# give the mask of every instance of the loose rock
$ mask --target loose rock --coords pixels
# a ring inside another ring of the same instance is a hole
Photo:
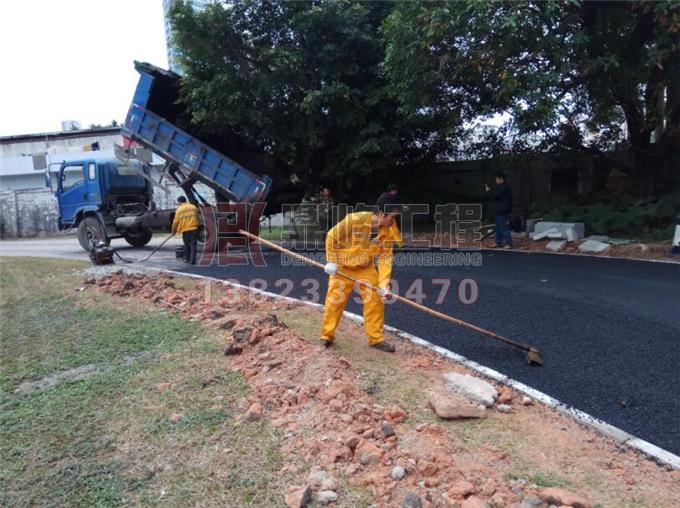
[[[498,412],[507,413],[511,412],[512,409],[511,406],[504,404],[499,404],[497,407]]]
[[[329,490],[324,490],[318,492],[315,497],[317,501],[323,504],[328,504],[334,502],[338,500],[338,495],[335,491]]]
[[[363,465],[377,464],[380,460],[382,454],[382,450],[372,443],[363,439],[357,446],[355,451],[355,455]]]
[[[444,419],[483,418],[487,415],[485,410],[471,404],[464,397],[456,398],[451,396],[440,390],[433,389],[428,391],[427,395],[429,404],[434,410],[438,416]]]
[[[506,404],[512,401],[513,397],[513,391],[508,388],[506,388],[501,391],[498,400],[501,404]]]
[[[310,488],[315,491],[335,491],[338,487],[336,479],[331,475],[325,471],[321,470],[314,471],[308,476],[307,483]]]
[[[450,496],[457,497],[464,497],[474,492],[475,488],[473,484],[465,480],[461,480],[454,483],[448,492]]]
[[[422,508],[422,502],[419,496],[416,493],[410,492],[405,496],[402,506],[404,508]]]
[[[263,414],[263,406],[258,402],[254,402],[248,409],[245,416],[248,421],[257,421],[261,419]]]
[[[462,394],[476,403],[483,404],[488,408],[493,405],[497,395],[495,388],[489,383],[479,378],[474,377],[467,374],[463,375],[456,372],[450,372],[443,375],[443,379],[449,387],[458,393]]]
[[[542,500],[538,498],[532,497],[528,497],[530,498],[524,498],[521,502],[519,506],[519,508],[538,508],[544,506],[544,504]]]
[[[402,409],[397,406],[391,406],[385,410],[385,418],[393,423],[400,423],[404,421],[406,417],[406,413]]]
[[[389,424],[383,424],[381,428],[383,436],[387,438],[388,437],[395,435],[395,433],[393,427]]]
[[[405,469],[403,467],[399,466],[395,466],[391,471],[391,475],[392,479],[397,480],[397,481],[403,479],[406,473]]]
[[[533,404],[533,400],[529,397],[528,396],[524,396],[522,399],[522,404],[526,406],[531,405]]]
[[[287,508],[304,508],[308,504],[311,499],[311,489],[306,486],[302,487],[296,486],[292,486],[288,488],[284,498]]]
[[[481,499],[475,496],[471,496],[464,500],[461,504],[461,508],[486,508],[486,502]]]
[[[550,504],[571,506],[575,508],[590,508],[590,503],[582,497],[574,493],[564,489],[556,488],[545,488],[539,492],[540,499]]]

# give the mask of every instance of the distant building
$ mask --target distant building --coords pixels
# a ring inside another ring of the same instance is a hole
[[[0,191],[29,190],[45,190],[45,174],[44,169],[34,169],[34,166],[42,168],[49,164],[56,164],[68,159],[91,158],[94,154],[98,157],[114,157],[114,143],[122,144],[122,137],[120,133],[120,128],[102,128],[35,134],[19,135],[0,137]],[[92,152],[92,144],[99,147],[98,151]]]
[[[181,74],[181,70],[177,61],[178,50],[172,45],[172,26],[169,17],[169,13],[176,0],[163,0],[163,7],[166,43],[168,64],[170,69],[175,72]],[[209,0],[189,0],[195,10],[201,10],[205,8],[209,2]]]
[[[57,220],[59,212],[54,192],[58,181],[54,176],[63,160],[108,159],[115,157],[114,145],[124,145],[119,127],[114,127],[0,137],[0,238],[19,236],[31,236],[57,233]],[[154,201],[159,208],[171,208],[176,206],[176,198],[184,193],[181,188],[166,178],[163,182],[165,189],[154,187]],[[152,160],[152,179],[157,180],[164,161],[154,153]],[[195,187],[209,200],[213,196],[205,185],[199,184]],[[52,174],[52,189],[46,185],[45,170],[49,167]]]

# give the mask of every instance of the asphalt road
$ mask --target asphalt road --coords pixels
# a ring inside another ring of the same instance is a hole
[[[617,259],[500,251],[482,251],[481,266],[395,266],[393,273],[402,294],[418,279],[423,281],[424,304],[538,348],[544,361],[543,367],[527,367],[522,352],[424,314],[399,303],[387,306],[386,322],[499,371],[549,395],[676,454],[680,454],[680,295],[680,264],[655,263]],[[268,291],[279,293],[291,285],[278,280],[289,279],[292,285],[291,297],[313,297],[314,283],[304,279],[317,279],[319,298],[325,294],[326,277],[315,268],[282,266],[280,254],[265,251],[266,267],[240,266],[190,267],[174,260],[173,247],[164,247],[148,264],[176,270],[233,280],[248,284],[255,278],[264,279]],[[0,255],[44,255],[84,259],[75,240],[47,241],[37,242],[0,242]],[[463,279],[472,279],[479,289],[475,303],[462,303],[457,290]],[[434,302],[442,287],[432,279],[450,279],[451,286],[442,303]],[[155,238],[147,249],[121,249],[122,255],[140,257],[161,241]],[[360,313],[360,306],[351,301],[347,310]],[[114,241],[114,247],[123,246],[122,242]]]

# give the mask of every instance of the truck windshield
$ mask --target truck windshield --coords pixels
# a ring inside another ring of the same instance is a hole
[[[83,169],[83,165],[66,166],[62,172],[61,183],[61,188],[62,192],[70,189],[71,188],[84,182]]]

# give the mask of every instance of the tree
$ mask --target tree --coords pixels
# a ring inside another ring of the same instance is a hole
[[[476,119],[505,114],[511,119],[506,126],[521,149],[562,149],[586,152],[603,159],[631,176],[636,191],[643,195],[657,191],[666,177],[675,177],[671,185],[677,185],[678,145],[680,138],[680,14],[675,1],[572,1],[487,2],[467,0],[447,2],[397,2],[384,24],[383,32],[386,46],[385,70],[393,93],[407,114],[428,113],[446,121],[450,132],[458,131]],[[611,157],[611,152],[623,146],[629,149],[629,161]]]
[[[322,180],[342,198],[351,190],[355,196],[366,188],[360,184],[367,178],[385,172],[402,162],[427,157],[440,151],[446,136],[439,133],[433,116],[406,114],[392,96],[382,72],[384,50],[379,30],[392,5],[386,2],[286,1],[281,0],[215,2],[198,13],[186,2],[177,2],[171,12],[175,43],[180,53],[179,60],[184,74],[180,99],[191,113],[193,124],[208,134],[217,135],[232,132],[295,167],[297,174],[311,185]]]
[[[119,126],[119,124],[115,119],[110,122],[110,123],[106,125],[96,124],[90,124],[89,129],[92,130],[97,129],[101,129],[114,128]]]

